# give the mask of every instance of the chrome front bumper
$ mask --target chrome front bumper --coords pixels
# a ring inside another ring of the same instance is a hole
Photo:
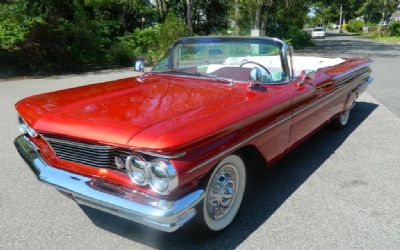
[[[14,143],[19,153],[39,179],[39,180],[52,186],[61,191],[70,195],[79,204],[86,205],[105,212],[166,232],[173,232],[182,226],[196,214],[195,206],[204,198],[204,190],[197,190],[175,201],[161,200],[133,190],[103,180],[98,178],[84,176],[66,171],[50,166],[41,156],[37,147],[31,142],[27,136],[21,135],[15,139]]]

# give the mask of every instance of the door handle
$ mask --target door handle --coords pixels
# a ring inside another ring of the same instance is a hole
[[[324,88],[332,85],[333,83],[333,81],[329,81],[329,82],[316,86],[317,89]]]

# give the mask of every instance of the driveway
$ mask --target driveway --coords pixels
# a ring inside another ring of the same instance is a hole
[[[13,104],[27,95],[131,76],[131,69],[105,71],[76,75],[67,75],[38,79],[20,79],[0,82],[0,212],[0,248],[9,249],[99,249],[188,248],[211,249],[254,248],[285,249],[325,249],[329,248],[352,249],[398,249],[400,242],[400,104],[400,46],[377,43],[360,38],[344,36],[330,36],[326,39],[316,41],[316,46],[298,53],[338,57],[349,56],[367,56],[374,60],[373,69],[374,83],[360,99],[352,112],[349,126],[339,132],[326,127],[286,157],[271,170],[261,169],[251,175],[245,203],[231,227],[219,234],[209,237],[198,234],[194,225],[190,225],[172,234],[162,233],[90,208],[78,206],[55,190],[38,182],[14,149],[13,140],[19,133],[16,124],[16,115]]]

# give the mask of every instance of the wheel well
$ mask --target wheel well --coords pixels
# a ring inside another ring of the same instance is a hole
[[[255,145],[248,145],[240,149],[235,152],[236,153],[243,157],[244,163],[245,161],[246,166],[249,170],[264,167],[268,164],[265,158],[260,152]]]
[[[261,168],[266,166],[267,165],[267,161],[266,160],[257,148],[256,146],[252,145],[248,145],[239,149],[233,153],[239,155],[243,160],[247,169],[249,171]],[[208,171],[208,172],[205,176],[201,177],[200,182],[199,180],[198,186],[204,188],[204,190],[207,183],[206,183],[215,166]]]

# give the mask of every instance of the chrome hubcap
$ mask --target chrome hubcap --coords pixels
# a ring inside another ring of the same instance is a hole
[[[213,177],[210,183],[209,190],[207,194],[206,200],[207,204],[207,211],[210,217],[215,220],[221,219],[223,217],[229,212],[232,206],[236,196],[238,188],[238,173],[235,167],[230,164],[226,164],[218,170],[218,171]]]

